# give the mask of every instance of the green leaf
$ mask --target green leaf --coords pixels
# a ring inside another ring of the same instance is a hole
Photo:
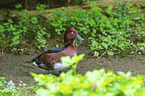
[[[120,71],[119,71],[116,73],[122,76],[126,76],[126,74],[124,72]]]
[[[22,5],[20,4],[18,4],[14,6],[17,8],[17,9],[22,7]]]
[[[107,9],[107,15],[108,13],[111,17],[113,15],[112,10],[113,10],[113,6],[109,6]]]
[[[133,20],[140,20],[142,18],[138,17],[134,17]]]
[[[106,50],[108,48],[108,44],[104,43],[102,43],[102,45]]]
[[[114,52],[110,51],[109,50],[108,55],[113,55],[113,53]]]
[[[65,57],[61,57],[61,61],[67,63],[73,64],[75,62],[73,61],[72,61],[70,56],[63,56]]]

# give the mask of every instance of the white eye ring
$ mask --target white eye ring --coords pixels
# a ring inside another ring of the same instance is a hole
[[[71,33],[74,34],[73,30]]]

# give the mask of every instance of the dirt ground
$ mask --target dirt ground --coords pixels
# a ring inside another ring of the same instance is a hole
[[[114,71],[115,73],[118,71],[122,71],[126,72],[131,71],[132,73],[132,75],[145,75],[145,56],[143,55],[137,55],[139,56],[132,55],[124,56],[124,58],[121,58],[121,56],[109,56],[98,59],[92,56],[92,52],[88,47],[84,45],[77,46],[78,54],[84,53],[86,54],[85,58],[81,61],[79,62],[77,72],[83,74],[85,74],[86,71],[91,71],[95,69],[99,69],[104,68],[104,69]],[[7,81],[12,80],[13,80],[16,85],[21,81],[19,80],[21,80],[28,85],[29,85],[32,83],[36,84],[35,83],[32,76],[28,73],[30,72],[39,73],[48,74],[48,71],[38,68],[31,63],[25,63],[25,61],[29,61],[30,60],[35,56],[39,54],[39,53],[34,52],[33,54],[29,55],[22,55],[10,54],[6,54],[0,55],[0,77],[3,76],[5,77]],[[59,72],[55,72],[52,74],[56,74]]]
[[[87,71],[91,71],[96,69],[100,69],[103,68],[107,70],[110,70],[116,73],[118,71],[122,71],[126,72],[131,71],[132,73],[132,75],[145,75],[145,55],[127,55],[123,57],[125,58],[121,58],[121,56],[109,56],[98,59],[92,56],[92,52],[87,45],[81,45],[77,47],[78,53],[78,54],[85,53],[86,55],[83,60],[79,62],[78,66],[77,73],[85,74]],[[30,55],[25,55],[7,54],[8,53],[1,55],[0,53],[0,77],[5,77],[7,81],[12,80],[17,85],[19,84],[20,80],[21,80],[28,85],[32,84],[33,82],[34,84],[37,82],[34,82],[33,77],[28,73],[32,72],[37,73],[48,74],[48,71],[38,68],[31,63],[25,63],[25,62],[30,60],[34,57],[40,53],[32,52],[32,54]],[[145,15],[145,9],[142,9],[142,11]],[[54,72],[53,74],[58,74],[58,72]],[[54,41],[51,43],[55,43]]]

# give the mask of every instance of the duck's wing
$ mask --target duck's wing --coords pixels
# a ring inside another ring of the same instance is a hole
[[[48,51],[48,52],[46,50],[46,53],[56,53],[63,51],[65,49],[62,47],[56,47],[54,48],[53,48],[49,50]]]
[[[53,48],[42,53],[33,58],[31,61],[27,61],[27,63],[31,63],[35,61],[36,61],[36,59],[43,55],[45,53],[58,53],[64,50],[64,48],[62,47],[56,47],[54,48]]]

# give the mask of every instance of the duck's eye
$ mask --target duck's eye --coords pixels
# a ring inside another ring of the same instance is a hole
[[[74,34],[74,32],[71,32],[71,34]]]

